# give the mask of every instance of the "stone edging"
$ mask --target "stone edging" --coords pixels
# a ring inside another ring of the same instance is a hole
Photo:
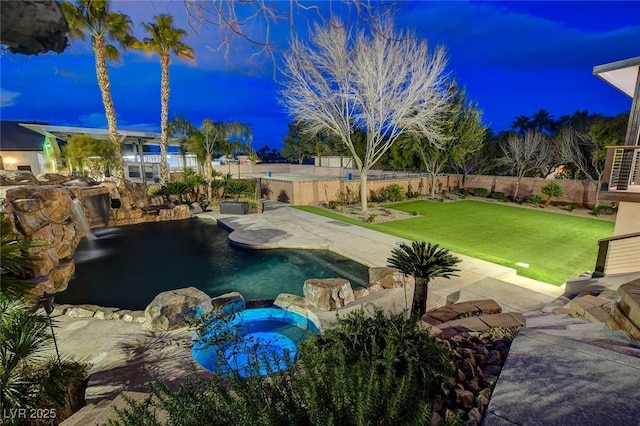
[[[105,320],[122,320],[126,322],[137,323],[145,323],[145,316],[144,311],[134,311],[110,307],[102,307],[95,305],[86,304],[80,305],[75,305],[64,304],[60,305],[54,305],[53,316],[66,315],[73,318],[93,318]]]

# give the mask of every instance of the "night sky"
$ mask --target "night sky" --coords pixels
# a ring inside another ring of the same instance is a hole
[[[591,74],[594,66],[640,55],[640,2],[399,2],[396,11],[396,27],[411,27],[432,46],[444,45],[448,51],[449,73],[467,88],[468,97],[477,101],[484,114],[484,122],[495,131],[506,130],[515,116],[533,114],[540,109],[547,109],[554,118],[580,110],[610,115],[629,111],[632,100]],[[143,37],[141,22],[150,22],[157,13],[172,13],[178,26],[190,32],[187,42],[195,48],[198,63],[188,64],[173,58],[170,70],[171,81],[170,115],[182,114],[198,125],[204,118],[244,121],[253,127],[255,149],[267,145],[279,148],[287,130],[288,118],[279,103],[278,86],[278,54],[275,63],[262,56],[255,57],[253,62],[245,61],[255,50],[255,46],[240,43],[234,45],[228,62],[218,50],[219,34],[215,27],[193,27],[188,24],[183,1],[114,1],[112,9],[128,14],[133,19],[136,36]],[[106,120],[95,76],[94,61],[89,42],[73,41],[64,53],[27,56],[2,52],[0,60],[0,117],[4,120],[43,121],[55,125],[106,127]],[[159,131],[160,110],[159,91],[160,70],[159,57],[128,51],[119,65],[109,67],[119,129]],[[289,23],[282,21],[273,30],[273,39],[284,50],[289,34]],[[312,13],[296,17],[296,27],[301,35]],[[277,5],[286,13],[289,3],[280,1]],[[315,2],[325,13],[330,3]],[[338,14],[343,9],[335,2],[331,6]]]

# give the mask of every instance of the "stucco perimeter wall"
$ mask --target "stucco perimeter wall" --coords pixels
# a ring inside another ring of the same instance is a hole
[[[533,194],[540,195],[543,199],[547,198],[541,193],[541,188],[551,182],[556,183],[562,187],[564,196],[552,199],[554,203],[561,203],[572,204],[593,208],[595,201],[596,186],[594,182],[575,180],[549,180],[541,178],[530,178],[526,177],[521,179],[518,198],[525,198]],[[496,176],[472,175],[467,177],[466,188],[484,188],[490,192],[503,192],[508,196],[512,196],[515,190],[516,182],[516,178],[508,176]],[[450,175],[451,180],[459,180],[461,175]]]
[[[616,236],[640,232],[640,203],[628,202],[621,201],[618,208],[614,231],[614,236]]]
[[[345,194],[352,193],[356,200],[359,200],[358,192],[360,188],[360,184],[359,180],[354,180],[348,181],[344,179],[338,180],[325,180],[301,182],[296,182],[274,178],[266,178],[261,180],[263,188],[268,188],[269,194],[269,199],[287,202],[293,205],[306,205],[313,206],[333,200],[338,200],[341,193]],[[422,195],[426,195],[428,186],[426,178],[414,178],[409,180],[405,179],[399,179],[368,182],[368,191],[373,190],[377,192],[392,184],[397,184],[404,188],[405,193],[409,184],[411,184],[413,193],[422,190]],[[423,186],[419,185],[421,179],[423,180]]]
[[[277,179],[277,173],[272,171],[272,177],[262,179],[262,185],[269,190],[269,199],[287,202],[293,205],[315,205],[332,200],[337,200],[340,192],[346,194],[348,190],[358,192],[360,186],[359,179],[348,181],[344,178],[298,182]],[[587,181],[563,180],[547,180],[540,178],[523,178],[520,184],[519,198],[525,198],[532,194],[537,194],[545,198],[540,189],[550,182],[555,182],[563,188],[564,195],[558,198],[554,198],[553,203],[572,204],[579,206],[593,207],[595,199],[595,184]],[[484,188],[491,192],[502,192],[509,196],[513,195],[515,188],[515,178],[498,176],[469,176],[467,180],[466,188]],[[429,177],[419,177],[407,178],[402,178],[368,181],[368,190],[378,191],[392,184],[400,184],[406,191],[410,183],[413,192],[420,192],[422,196],[429,193],[431,183]],[[452,174],[435,177],[436,194],[440,194],[443,190],[451,191],[456,187],[461,185],[461,175]],[[288,173],[300,173],[292,170]]]

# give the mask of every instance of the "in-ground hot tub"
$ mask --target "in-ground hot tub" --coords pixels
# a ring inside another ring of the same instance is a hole
[[[297,357],[297,343],[303,340],[311,333],[319,333],[317,326],[304,316],[278,308],[258,308],[244,310],[214,321],[200,335],[196,333],[192,350],[192,356],[199,365],[211,372],[227,375],[236,372],[242,377],[271,374],[286,369]]]

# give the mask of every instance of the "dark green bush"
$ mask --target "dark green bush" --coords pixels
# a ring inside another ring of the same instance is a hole
[[[335,200],[330,200],[328,203],[328,208],[332,210],[337,210],[338,208],[338,207],[342,205],[339,201]]]
[[[573,212],[577,207],[575,205],[571,204],[567,205],[566,207],[569,212]]]
[[[597,216],[604,215],[610,215],[614,214],[615,210],[615,208],[611,206],[608,206],[602,205],[593,209],[592,214],[593,215]]]
[[[556,182],[551,182],[541,188],[541,192],[548,197],[546,201],[545,200],[545,205],[549,205],[552,198],[557,198],[562,196],[563,192],[562,188]]]
[[[181,181],[172,181],[167,183],[165,187],[164,187],[162,191],[164,195],[177,195],[190,193],[191,189],[190,185],[188,183]]]
[[[533,194],[527,198],[526,202],[530,204],[539,204],[542,200],[542,199],[539,195]]]
[[[234,196],[235,200],[238,202],[239,196],[247,192],[247,187],[244,181],[232,179],[228,179],[225,183],[224,189],[226,194],[230,194],[230,195]]]
[[[491,193],[491,198],[499,200],[504,202],[508,201],[508,197],[504,194],[504,192],[495,191]]]
[[[382,193],[383,197],[384,197],[384,201],[389,201],[393,202],[402,201],[405,199],[405,192],[402,186],[398,184],[391,184],[384,189]]]
[[[483,188],[474,188],[472,193],[473,193],[474,196],[479,197],[487,197],[489,193],[489,192],[487,189]]]

